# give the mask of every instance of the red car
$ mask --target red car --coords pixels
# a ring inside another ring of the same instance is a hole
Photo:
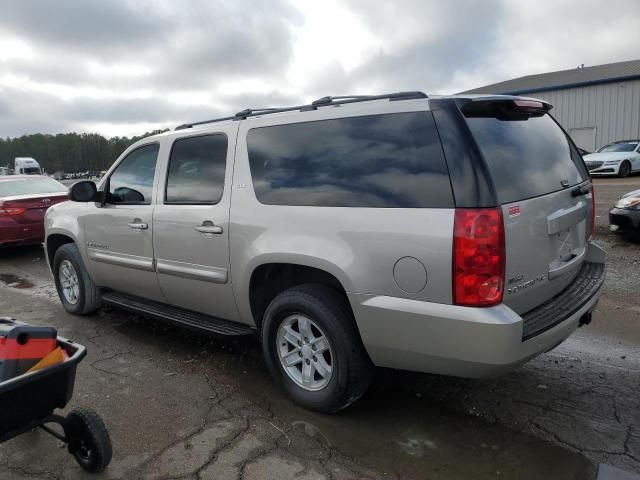
[[[42,242],[44,238],[44,216],[46,211],[50,206],[68,200],[68,188],[62,184],[46,176],[24,175],[12,175],[8,176],[0,176],[0,246],[36,244]]]

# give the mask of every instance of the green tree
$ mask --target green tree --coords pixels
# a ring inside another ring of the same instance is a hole
[[[13,167],[15,157],[34,157],[49,174],[58,171],[73,173],[77,172],[106,170],[128,146],[145,137],[166,131],[167,130],[157,130],[133,137],[115,137],[107,138],[95,133],[69,133],[52,135],[48,134],[35,134],[25,135],[18,138],[0,138],[0,166]]]

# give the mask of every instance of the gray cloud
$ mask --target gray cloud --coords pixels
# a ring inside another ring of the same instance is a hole
[[[12,35],[26,40],[42,58],[37,64],[18,59],[0,64],[1,68],[37,81],[58,82],[71,85],[82,85],[88,82],[95,86],[120,84],[124,87],[147,87],[151,84],[154,88],[211,87],[214,81],[252,75],[278,76],[278,69],[283,70],[290,60],[292,49],[289,24],[300,19],[299,14],[283,0],[271,2],[262,1],[226,3],[222,1],[191,1],[186,8],[171,2],[161,9],[159,4],[148,5],[144,2],[86,0],[76,1],[45,2],[14,0],[0,18],[0,36]],[[149,75],[123,79],[90,75],[89,68],[93,62],[107,67],[115,65],[139,65],[149,68]]]
[[[144,2],[123,2],[95,0],[58,0],[54,2],[44,2],[37,0],[13,0],[3,4],[2,16],[0,16],[0,28],[26,38],[37,44],[61,49],[68,48],[75,50],[97,50],[136,49],[150,43],[159,36],[171,34],[170,23],[157,14],[157,10]]]
[[[352,82],[387,91],[395,91],[423,89],[430,93],[453,93],[448,83],[458,70],[475,68],[486,61],[487,54],[495,49],[497,40],[495,26],[504,21],[507,11],[501,0],[464,0],[453,2],[442,2],[418,0],[410,0],[400,3],[388,2],[380,8],[370,9],[366,0],[349,0],[348,4],[378,35],[391,40],[400,40],[403,36],[402,25],[413,27],[416,32],[411,40],[396,48],[391,48],[378,52],[364,65],[353,72]]]
[[[330,20],[315,37],[301,44],[315,46],[314,52],[299,52],[300,37],[307,29],[306,6],[289,0],[192,0],[187,3],[163,0],[58,0],[52,3],[34,0],[9,0],[4,2],[0,22],[0,42],[18,40],[31,51],[12,56],[0,50],[0,136],[39,132],[87,131],[109,124],[112,132],[140,124],[140,131],[122,130],[122,134],[141,133],[147,125],[168,125],[226,115],[245,108],[289,105],[326,95],[423,89],[429,93],[449,93],[527,74],[572,67],[580,63],[595,64],[638,58],[636,26],[640,11],[638,0],[612,0],[605,10],[597,0],[554,0],[535,2],[508,0],[459,0],[453,3],[436,0],[406,0],[402,2],[344,0],[344,4],[359,24],[375,41],[352,66],[343,58],[335,58],[327,46],[335,28]],[[299,78],[289,72],[299,61],[313,70]],[[367,40],[354,36],[353,44]]]
[[[164,128],[173,128],[179,124],[228,116],[250,107],[283,106],[302,103],[301,99],[275,92],[262,94],[236,95],[225,97],[225,104],[224,108],[204,104],[194,105],[183,105],[172,102],[161,96],[128,99],[110,98],[77,98],[70,100],[63,100],[51,94],[36,92],[26,92],[16,88],[5,88],[0,91],[0,128],[1,136],[17,136],[27,133],[55,133],[71,131],[89,131],[88,126],[100,123],[123,124],[158,124]],[[139,134],[145,131],[145,127],[141,127]]]
[[[96,99],[78,98],[71,100],[63,100],[51,94],[27,92],[12,88],[5,88],[0,93],[0,131],[5,136],[19,135],[26,132],[56,133],[74,130],[79,131],[87,131],[86,126],[97,123],[162,124],[169,128],[185,121],[222,116],[223,112],[206,105],[190,106],[178,105],[160,97],[137,99]]]

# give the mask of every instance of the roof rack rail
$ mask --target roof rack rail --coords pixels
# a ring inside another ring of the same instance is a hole
[[[269,108],[247,109],[237,112],[234,116],[230,116],[184,124],[177,126],[175,130],[185,129],[200,125],[232,120],[244,120],[249,117],[261,115],[287,112],[294,111],[303,111],[316,110],[320,107],[331,106],[335,106],[359,102],[386,99],[390,101],[395,101],[417,99],[425,99],[429,97],[424,93],[419,91],[408,91],[379,95],[359,95],[337,96],[326,96],[311,102],[311,104],[279,108]]]
[[[235,114],[234,118],[237,119],[245,119],[249,116],[251,115],[255,115],[267,113],[270,113],[276,110],[278,110],[278,108],[260,108],[258,109],[246,109],[239,112]]]
[[[311,103],[312,106],[320,105],[329,104],[337,100],[357,99],[360,100],[364,99],[368,99],[369,96],[365,95],[349,95],[345,96],[326,96],[316,100]]]

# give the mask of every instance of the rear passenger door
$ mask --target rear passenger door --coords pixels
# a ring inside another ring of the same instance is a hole
[[[231,288],[231,280],[229,272],[229,209],[231,194],[231,180],[237,129],[237,124],[209,133],[176,137],[172,143],[165,173],[159,187],[160,197],[154,212],[154,245],[158,281],[167,300],[170,304],[229,320],[237,320],[237,311]]]

